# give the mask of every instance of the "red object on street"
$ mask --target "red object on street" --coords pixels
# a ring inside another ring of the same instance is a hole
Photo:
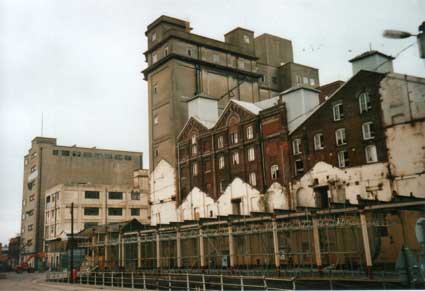
[[[72,277],[74,284],[77,280],[77,270],[74,268],[72,271]]]

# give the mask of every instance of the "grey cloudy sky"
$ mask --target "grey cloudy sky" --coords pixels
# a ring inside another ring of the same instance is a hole
[[[222,40],[224,33],[238,26],[254,30],[257,35],[265,32],[291,39],[294,47],[295,61],[315,67],[320,69],[320,79],[322,84],[338,79],[346,80],[352,74],[348,59],[372,47],[385,53],[394,55],[416,39],[388,40],[381,37],[383,29],[394,28],[415,32],[419,24],[424,21],[425,1],[372,1],[368,0],[302,1],[159,1],[104,0],[42,1],[0,0],[0,232],[0,242],[7,242],[8,238],[19,232],[22,189],[23,159],[33,137],[40,134],[42,112],[44,112],[44,135],[57,138],[59,144],[68,145],[77,144],[82,146],[141,151],[145,152],[145,166],[148,166],[147,87],[140,73],[146,66],[142,52],[146,50],[146,41],[144,33],[148,24],[163,14],[190,21],[195,33]],[[403,53],[394,62],[396,72],[425,76],[424,62],[418,58],[418,51],[415,45]]]

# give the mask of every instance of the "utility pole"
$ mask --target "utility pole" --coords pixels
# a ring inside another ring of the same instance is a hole
[[[74,240],[74,204],[72,201],[71,206],[71,235],[69,244],[70,246],[70,282],[73,283],[73,278],[74,260],[73,256]]]

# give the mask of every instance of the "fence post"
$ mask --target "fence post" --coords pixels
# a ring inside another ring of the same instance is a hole
[[[121,272],[121,288],[123,288],[124,287],[123,282],[123,272]]]
[[[202,275],[202,279],[203,291],[206,291],[205,276],[204,272]]]
[[[95,272],[94,277],[94,286],[98,285],[97,284],[97,272]]]
[[[146,290],[146,277],[144,272],[143,275],[143,289]]]
[[[169,272],[168,277],[168,282],[169,280],[168,284],[169,290],[170,291],[172,290],[171,286],[172,288],[171,281],[171,276]]]
[[[102,275],[102,285],[104,288],[105,284],[105,272],[103,272]]]
[[[190,274],[186,273],[186,279],[187,287],[187,291],[190,291],[190,288],[189,275]]]
[[[131,272],[131,288],[134,288],[134,274],[135,273]]]
[[[244,291],[244,287],[243,276],[240,276],[241,291]]]
[[[294,278],[293,277],[292,282],[293,290],[295,291],[296,289],[296,279]]]
[[[223,282],[224,284],[223,279],[223,274],[220,274],[220,281],[221,291],[224,291],[224,285]]]
[[[112,272],[111,275],[111,285],[113,288],[114,284],[114,272]]]
[[[263,276],[264,290],[268,290],[266,277],[264,276]]]

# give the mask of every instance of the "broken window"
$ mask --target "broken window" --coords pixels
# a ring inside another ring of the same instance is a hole
[[[366,122],[362,124],[362,128],[363,138],[365,140],[373,139],[375,136],[375,131],[373,122]]]
[[[297,159],[295,162],[295,175],[299,175],[304,173],[304,164],[302,159]]]
[[[348,152],[345,150],[338,152],[338,164],[340,168],[344,168],[349,166],[349,163]]]
[[[271,168],[271,179],[274,180],[278,179],[279,175],[279,169],[278,165],[272,165]]]
[[[314,146],[315,150],[320,150],[324,148],[324,142],[323,135],[322,133],[318,133],[314,135]]]
[[[367,147],[366,145],[365,152],[366,158],[366,162],[369,163],[377,162],[378,160],[376,146],[374,145],[368,145]]]
[[[346,133],[345,128],[339,128],[341,129],[337,129],[335,133],[336,139],[336,144],[339,145],[337,146],[346,144]]]
[[[233,165],[239,165],[239,152],[234,152],[232,155],[232,161]]]
[[[301,154],[301,139],[297,138],[298,139],[293,140],[292,144],[293,152],[294,155]]]
[[[343,105],[342,101],[339,102],[333,105],[333,113],[334,121],[338,121],[342,119],[343,119],[344,116]]]
[[[359,98],[359,103],[360,113],[366,112],[370,110],[372,108],[369,94],[366,92],[364,92],[360,94],[358,98]]]

